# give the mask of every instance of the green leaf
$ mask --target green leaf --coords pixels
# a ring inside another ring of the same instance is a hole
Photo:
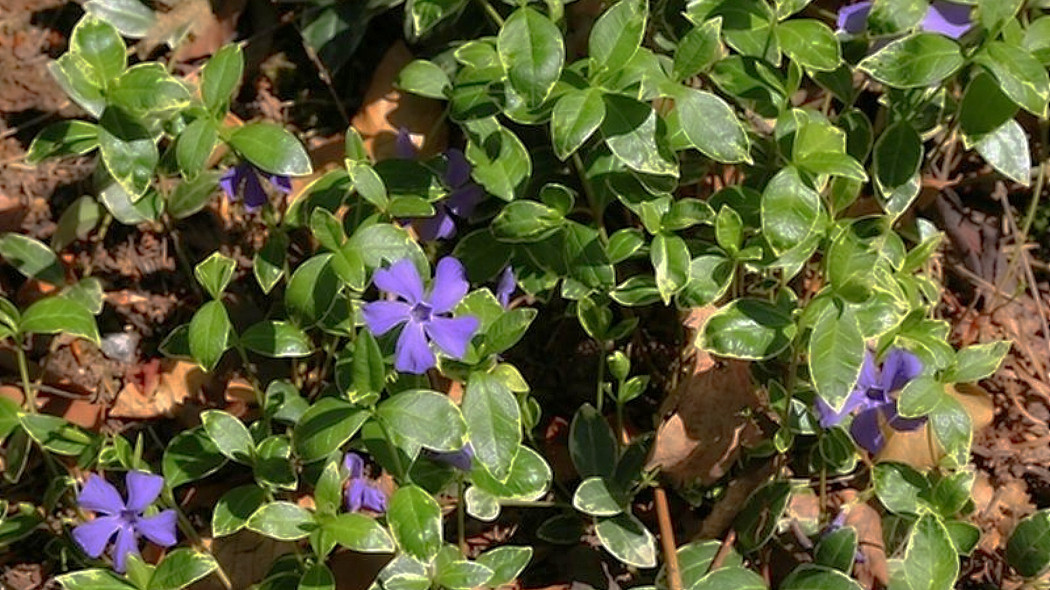
[[[283,501],[277,501],[262,505],[250,518],[247,524],[247,528],[265,536],[281,541],[291,541],[303,538],[309,535],[316,525],[310,512],[294,503]]]
[[[1034,578],[1050,567],[1050,510],[1041,510],[1021,520],[1016,527],[1010,537],[1006,551],[1006,558],[1009,564],[1016,569],[1018,573],[1027,578]]]
[[[791,487],[788,481],[773,481],[760,488],[751,494],[737,516],[733,525],[738,534],[738,542],[741,549],[748,552],[755,551],[764,545],[772,537],[787,506],[791,495]]]
[[[525,501],[535,500],[543,496],[547,491],[551,483],[552,475],[550,467],[538,453],[529,447],[521,446],[515,458],[511,468],[511,473],[506,482],[500,482],[496,480],[483,468],[479,465],[475,466],[471,473],[471,478],[474,484],[481,490],[498,499]]]
[[[920,497],[925,495],[929,488],[929,484],[924,476],[906,464],[887,462],[882,462],[875,465],[873,472],[873,477],[875,492],[880,501],[889,511],[899,514],[917,514],[921,505]]]
[[[307,260],[296,269],[289,280],[284,298],[286,307],[292,316],[296,318],[304,325],[312,325],[321,320],[331,307],[340,288],[339,279],[331,263],[332,254],[324,253],[313,257]]]
[[[496,588],[512,582],[517,579],[530,560],[533,554],[533,548],[528,546],[516,546],[504,545],[489,550],[477,557],[476,562],[492,570],[492,575],[486,584]]]
[[[202,305],[194,315],[189,326],[189,347],[192,358],[207,372],[212,371],[225,351],[229,348],[229,340],[232,328],[226,309],[221,301],[210,301]]]
[[[76,200],[63,211],[51,240],[51,247],[56,251],[60,251],[70,244],[79,239],[85,239],[90,232],[95,228],[102,216],[101,209],[94,198],[84,195]],[[0,237],[0,252],[2,252],[4,238]]]
[[[191,180],[180,182],[168,196],[165,212],[176,219],[183,219],[193,215],[202,210],[207,204],[218,187],[220,172],[213,170],[209,170],[198,175]]]
[[[520,7],[508,18],[500,30],[497,39],[497,50],[505,67],[511,87],[526,100],[527,105],[537,106],[547,98],[560,76],[565,57],[565,50],[561,32],[546,16],[528,7]]]
[[[60,575],[54,579],[66,590],[139,590],[134,586],[126,581],[113,571],[106,569],[87,569]]]
[[[286,435],[274,435],[266,438],[257,445],[255,452],[255,460],[253,468],[256,481],[265,486],[288,490],[296,490],[298,482],[295,467],[291,461],[291,443]]]
[[[743,222],[739,214],[729,206],[722,206],[717,215],[715,221],[715,235],[717,244],[734,256],[737,253],[743,241]]]
[[[789,166],[778,172],[768,184],[762,195],[761,216],[763,233],[774,252],[780,254],[802,243],[815,231],[822,212],[822,207],[819,194],[807,185],[795,168]]]
[[[722,19],[717,17],[706,21],[690,30],[680,41],[675,51],[672,72],[676,80],[684,80],[702,72],[719,60],[724,55],[724,48],[720,40],[721,34]]]
[[[616,440],[611,428],[602,415],[589,404],[585,404],[577,410],[570,426],[569,441],[569,454],[579,475],[584,478],[595,476],[609,478],[613,476],[618,456]]]
[[[200,92],[206,106],[212,113],[219,114],[223,113],[227,110],[234,91],[241,80],[243,74],[244,64],[242,49],[238,43],[232,43],[224,46],[214,53],[202,69],[201,76]]]
[[[958,400],[950,396],[944,396],[938,406],[931,411],[928,417],[937,441],[946,454],[945,461],[948,465],[961,466],[966,464],[969,458],[973,434],[972,419],[970,415]]]
[[[307,569],[300,580],[297,590],[335,590],[335,579],[333,574],[329,568],[323,563],[316,563]]]
[[[994,132],[1013,118],[1018,109],[1016,105],[1002,90],[1000,86],[992,76],[985,72],[979,72],[970,82],[965,91],[959,110],[959,122],[967,142],[971,144],[987,134]]]
[[[87,14],[112,24],[124,37],[139,38],[146,37],[157,21],[154,12],[137,0],[88,0],[83,7]]]
[[[1042,63],[1046,66],[1050,61],[1050,17],[1046,16],[1042,16],[1032,21],[1026,29],[1024,38],[1022,44],[1023,48],[1027,50]]]
[[[95,319],[91,312],[79,303],[63,297],[49,297],[36,302],[23,312],[19,327],[20,332],[27,334],[37,333],[46,334],[66,333],[89,340],[97,344],[100,340]]]
[[[521,438],[521,418],[519,405],[514,395],[499,377],[486,373],[475,372],[470,375],[462,403],[462,411],[466,424],[467,434],[475,453],[475,457],[497,480],[504,481],[509,477],[512,464],[520,446]]]
[[[885,130],[875,145],[874,156],[875,177],[883,191],[889,191],[906,184],[919,172],[923,156],[922,139],[908,121],[900,121]]]
[[[551,113],[551,135],[555,153],[560,160],[565,160],[579,149],[593,134],[600,126],[605,117],[605,103],[600,89],[590,87],[582,90],[573,89],[565,93],[556,103]],[[622,0],[628,2],[634,0]]]
[[[565,219],[560,212],[535,201],[519,200],[507,204],[491,223],[491,230],[494,237],[502,242],[517,243],[525,243],[542,241],[558,231],[564,224]]]
[[[234,129],[229,135],[228,143],[255,166],[268,173],[287,176],[303,176],[311,174],[313,170],[308,154],[299,140],[287,130],[275,124],[264,122],[254,122]]]
[[[781,583],[778,588],[782,590],[862,590],[861,586],[847,575],[841,571],[817,565],[803,564],[791,572]]]
[[[72,100],[97,119],[106,107],[106,101],[102,94],[101,90],[93,80],[92,66],[76,53],[68,52],[56,60],[48,64],[48,70],[62,89]]]
[[[981,52],[976,55],[975,61],[987,68],[998,81],[1003,92],[1019,106],[1039,117],[1045,117],[1047,112],[1047,104],[1050,99],[1050,78],[1045,67],[1029,53],[1022,48],[999,41],[991,41],[986,44]]]
[[[985,135],[975,143],[975,147],[982,157],[998,171],[1008,178],[1024,186],[1028,186],[1030,182],[1031,158],[1027,136],[1019,123],[1015,120],[1011,119],[992,132]]]
[[[723,163],[751,162],[749,139],[743,126],[727,103],[714,94],[683,86],[677,89],[674,97],[676,110],[682,130],[689,142],[703,154],[716,161]]]
[[[418,95],[436,99],[446,99],[451,83],[446,73],[438,65],[426,60],[416,59],[404,66],[399,73],[397,79],[397,85],[402,89]]]
[[[77,456],[89,449],[97,442],[97,436],[81,429],[60,417],[42,414],[22,414],[20,418],[21,425],[32,439],[44,448],[56,454],[68,456]]]
[[[189,124],[179,135],[176,145],[176,157],[179,168],[185,177],[192,179],[202,172],[214,149],[218,136],[218,130],[214,122],[210,118],[202,117]]]
[[[975,474],[971,471],[961,470],[941,478],[933,488],[930,501],[943,517],[949,518],[964,510],[967,504],[971,499],[971,494],[975,478]]]
[[[320,515],[334,515],[340,512],[344,503],[343,482],[344,477],[341,471],[341,457],[334,453],[326,463],[314,487],[314,492],[313,496],[317,511]],[[322,528],[327,525],[328,520],[322,520]]]
[[[781,48],[790,58],[808,69],[819,71],[834,71],[842,61],[841,51],[838,41],[830,27],[815,19],[793,19],[778,24],[775,29],[777,38]]]
[[[194,272],[197,281],[206,289],[213,299],[219,299],[231,280],[236,267],[236,261],[216,251],[195,267]]]
[[[205,577],[218,568],[218,564],[211,555],[186,548],[180,548],[167,553],[161,562],[157,565],[149,583],[149,590],[180,590]]]
[[[25,159],[27,164],[34,165],[46,159],[50,158],[85,154],[98,147],[98,129],[96,125],[85,121],[73,120],[67,120],[51,124],[44,128],[33,140],[26,154]]]
[[[915,88],[929,86],[940,82],[952,74],[962,66],[964,61],[957,44],[945,36],[935,33],[918,33],[890,43],[874,54],[861,61],[858,65],[860,69],[879,81],[896,88]]]
[[[532,172],[532,164],[530,153],[514,133],[501,125],[494,118],[463,123],[469,137],[465,155],[473,167],[472,176],[487,192],[506,201],[512,200],[522,192]]]
[[[322,398],[310,407],[301,417],[293,432],[293,445],[296,453],[306,464],[323,458],[336,451],[357,432],[368,418],[368,413],[344,400],[335,398]]]
[[[136,201],[146,193],[152,182],[155,169],[159,161],[159,153],[154,138],[143,124],[131,114],[119,107],[109,105],[100,118],[98,131],[100,152],[107,171],[120,186],[131,195],[131,201]]]
[[[891,587],[907,588],[911,590],[949,590],[954,587],[959,571],[959,561],[950,537],[943,523],[935,515],[925,514],[918,519],[909,536],[903,559],[891,561]]]
[[[119,77],[107,94],[108,101],[125,109],[136,116],[154,116],[167,117],[188,106],[192,99],[190,92],[184,84],[169,73],[160,62],[138,64],[130,68]]]
[[[308,356],[313,353],[311,340],[302,330],[291,323],[282,321],[264,320],[249,327],[240,337],[241,343],[250,350],[259,354],[273,358],[299,358]]]
[[[677,176],[678,168],[671,155],[666,153],[666,147],[658,144],[657,131],[658,116],[650,105],[626,96],[610,94],[604,95],[606,115],[599,128],[604,139],[611,152],[628,167],[635,171],[648,174]]]
[[[591,29],[588,42],[589,56],[594,61],[593,71],[610,70],[618,70],[628,63],[637,51],[642,42],[646,27],[648,14],[648,2],[643,0],[620,0],[602,13]]]
[[[507,311],[488,327],[485,333],[484,351],[488,354],[496,354],[501,353],[515,345],[524,335],[539,312],[534,309],[520,308]]]
[[[734,273],[734,263],[723,256],[717,255],[704,255],[693,259],[690,265],[690,279],[678,296],[679,305],[691,307],[700,307],[711,303],[722,297],[729,287]]]
[[[80,20],[74,28],[70,38],[70,51],[85,61],[92,69],[95,81],[100,85],[104,85],[122,73],[126,65],[126,47],[122,38],[113,26],[102,20],[88,16]]]
[[[699,340],[699,347],[721,356],[754,360],[761,360],[775,356],[789,346],[797,329],[790,317],[781,309],[763,300],[744,298],[734,301],[717,311],[706,323]]]
[[[998,33],[1009,21],[1013,20],[1019,9],[1024,4],[1023,0],[978,0],[978,6],[977,13],[978,21],[987,32],[991,38],[995,38]]]
[[[434,582],[437,586],[451,590],[469,590],[476,587],[485,586],[493,574],[492,570],[482,564],[464,559],[457,547],[450,545],[446,545],[434,560],[435,575]]]
[[[10,398],[6,397],[0,397],[0,441],[5,440],[20,423],[19,414],[21,410],[19,404]]]
[[[227,491],[216,504],[212,515],[211,528],[213,537],[220,537],[232,534],[244,528],[252,514],[264,503],[266,496],[266,491],[254,484],[250,484]]]
[[[228,458],[241,463],[251,465],[255,456],[253,439],[247,428],[241,420],[221,410],[207,410],[200,415],[204,430],[215,443],[219,451]]]
[[[284,274],[284,269],[289,241],[286,233],[278,231],[270,233],[266,242],[261,249],[257,251],[253,259],[253,274],[264,293],[268,294]]]
[[[500,514],[501,508],[499,500],[487,492],[476,486],[469,487],[464,495],[467,514],[479,520],[487,522],[491,522],[496,520]]]
[[[464,444],[467,427],[459,408],[444,394],[427,390],[420,389],[401,392],[379,403],[376,414],[393,433],[435,451],[448,452],[459,450]]]
[[[870,35],[879,36],[897,35],[908,31],[921,23],[930,7],[925,0],[876,0],[872,5],[867,18],[867,28]]]
[[[583,480],[575,491],[572,502],[574,508],[591,516],[613,516],[623,512],[623,508],[608,487],[606,480],[600,477],[590,477]]]
[[[390,500],[387,515],[393,535],[401,549],[411,556],[425,562],[431,560],[440,550],[442,542],[441,519],[441,509],[435,500],[423,489],[414,485],[408,485],[399,488]]]
[[[954,366],[947,372],[944,378],[951,382],[974,382],[991,376],[1000,367],[1012,344],[1008,341],[996,341],[989,343],[965,347],[957,352]]]
[[[817,565],[835,569],[848,574],[852,570],[858,545],[857,532],[853,527],[847,526],[829,532],[819,542],[814,552],[814,560]]]
[[[595,527],[595,532],[603,547],[623,563],[643,568],[649,568],[656,567],[657,563],[655,539],[652,534],[634,515],[622,514],[613,517],[599,519]]]
[[[840,410],[856,384],[865,357],[865,343],[856,318],[851,308],[847,306],[841,310],[835,305],[828,305],[817,320],[810,337],[808,354],[810,374],[819,395],[826,402],[836,411]]]
[[[599,233],[596,229],[573,221],[568,221],[565,227],[566,231],[562,234],[564,238],[562,251],[564,262],[570,277],[589,287],[597,289],[609,289],[615,284],[615,272],[606,255]]]
[[[684,240],[676,235],[662,232],[654,236],[650,251],[651,262],[655,270],[655,280],[658,291],[665,305],[669,304],[672,297],[686,285],[690,276],[691,259],[688,248]]]
[[[722,567],[709,573],[699,580],[690,590],[722,590],[726,589],[739,590],[766,590],[767,586],[764,580],[756,573],[743,567]]]
[[[182,484],[201,479],[213,473],[223,466],[227,461],[210,437],[200,427],[178,433],[172,438],[165,451],[162,462],[162,472],[168,485],[173,489]]]
[[[13,266],[26,277],[39,279],[57,286],[65,284],[65,271],[54,252],[44,243],[34,238],[25,235],[14,233],[7,233],[0,236],[0,256],[7,263]]]
[[[418,269],[426,269],[427,265],[426,259],[417,243],[410,237],[406,231],[393,225],[384,223],[371,225],[355,232],[350,238],[349,243],[354,248],[359,251],[366,266],[373,269],[388,264],[392,264],[404,258],[412,259]]]
[[[324,522],[321,528],[340,545],[354,551],[366,553],[392,553],[395,548],[393,540],[384,527],[380,525],[378,521],[365,515],[353,513],[344,513]]]
[[[921,376],[908,382],[902,390],[898,399],[898,411],[904,418],[914,418],[925,416],[938,405],[945,394],[944,384],[932,376]]]

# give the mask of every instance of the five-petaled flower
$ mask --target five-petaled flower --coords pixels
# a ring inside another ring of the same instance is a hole
[[[426,242],[449,238],[455,235],[456,227],[454,218],[464,219],[469,217],[484,197],[484,189],[470,180],[471,167],[460,149],[450,148],[444,152],[447,163],[442,179],[451,192],[444,200],[434,203],[435,213],[432,217],[412,219],[412,225],[420,239]],[[395,151],[399,159],[413,159],[418,155],[407,129],[401,128],[396,139]]]
[[[925,422],[925,418],[909,419],[898,415],[896,400],[891,394],[899,391],[910,381],[923,373],[923,362],[917,357],[905,349],[893,349],[887,355],[880,370],[876,365],[872,353],[866,352],[858,382],[839,412],[835,412],[824,400],[818,397],[816,401],[821,426],[827,428],[841,423],[847,415],[857,412],[849,429],[856,442],[870,452],[877,453],[886,442],[880,424],[880,413],[892,430],[909,431],[917,429]]]
[[[421,374],[436,365],[436,358],[428,342],[432,341],[448,356],[459,359],[465,355],[469,343],[479,328],[479,320],[473,316],[451,317],[451,311],[463,298],[469,289],[464,267],[456,258],[445,257],[438,262],[430,289],[425,295],[422,278],[413,264],[408,258],[400,260],[387,269],[376,270],[373,283],[383,292],[398,296],[401,300],[382,300],[367,303],[362,311],[367,327],[377,336],[384,334],[399,325],[404,324],[395,349],[395,368],[401,372]]]
[[[378,513],[384,513],[387,508],[387,497],[375,484],[364,476],[364,459],[355,452],[347,452],[344,458],[343,465],[349,473],[349,481],[345,491],[345,506],[347,511],[354,512],[364,509]]]
[[[942,0],[934,0],[930,6],[920,26],[923,30],[939,33],[954,39],[958,39],[972,27],[972,22],[970,17],[971,7],[966,5]],[[851,5],[845,6],[838,11],[837,22],[838,29],[850,34],[861,34],[867,29],[867,19],[873,5],[873,1],[863,1]]]
[[[260,175],[265,176],[271,185],[280,192],[287,194],[291,192],[291,182],[289,177],[266,173],[258,169],[246,161],[242,161],[238,165],[228,169],[220,177],[219,183],[226,196],[232,200],[236,198],[238,190],[243,186],[243,196],[246,209],[255,210],[267,203],[268,197],[260,179]]]
[[[82,508],[97,513],[95,518],[74,528],[72,532],[73,538],[89,557],[98,558],[115,534],[116,540],[111,553],[115,571],[124,572],[128,554],[139,554],[138,539],[140,535],[160,546],[169,547],[176,544],[176,529],[177,513],[171,509],[162,511],[152,516],[143,516],[145,509],[157,499],[164,485],[163,477],[140,471],[129,471],[126,476],[127,502],[123,500],[114,486],[97,474],[91,473],[77,498],[78,505]]]

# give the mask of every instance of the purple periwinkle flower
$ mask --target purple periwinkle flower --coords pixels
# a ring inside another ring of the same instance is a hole
[[[364,509],[378,513],[384,513],[387,509],[387,497],[376,485],[364,476],[364,459],[356,453],[350,452],[345,455],[343,465],[349,473],[349,481],[345,491],[345,506],[347,511],[354,512]]]
[[[373,334],[379,336],[399,325],[405,324],[396,343],[395,368],[402,372],[420,374],[435,366],[437,360],[428,342],[433,341],[439,349],[449,356],[458,359],[464,356],[470,341],[479,328],[479,320],[473,316],[451,317],[451,311],[467,293],[469,286],[463,265],[455,258],[445,257],[438,262],[430,290],[424,294],[423,281],[413,263],[407,259],[400,260],[387,269],[376,270],[373,281],[382,292],[397,295],[400,300],[382,300],[367,303],[362,311],[366,324]]]
[[[268,197],[260,179],[260,175],[265,176],[271,185],[277,190],[286,194],[291,192],[291,182],[289,177],[266,173],[258,169],[246,161],[242,161],[238,165],[228,169],[221,176],[219,182],[222,189],[229,199],[234,200],[239,190],[243,187],[243,196],[246,209],[255,210],[267,203]]]
[[[426,451],[426,455],[431,459],[440,463],[446,464],[462,471],[471,471],[475,454],[471,445],[467,443],[460,449],[456,451],[446,452]]]
[[[839,424],[849,414],[857,412],[850,429],[853,438],[864,448],[872,453],[877,453],[886,442],[879,423],[881,413],[889,426],[897,431],[909,431],[917,429],[925,422],[925,418],[911,419],[902,417],[897,413],[896,400],[891,394],[899,391],[910,381],[922,373],[923,365],[920,359],[907,350],[896,348],[888,353],[880,369],[875,364],[873,355],[867,350],[856,386],[847,399],[841,411],[837,412],[822,399],[818,397],[816,403],[821,426],[827,428]]]
[[[923,30],[939,33],[957,40],[973,26],[970,16],[971,6],[940,0],[934,0],[927,12],[920,26]],[[864,1],[842,7],[838,12],[837,21],[837,28],[841,31],[854,35],[863,33],[867,27],[867,18],[873,5],[873,1]]]
[[[145,509],[157,499],[164,485],[163,477],[140,471],[129,471],[126,476],[127,502],[123,500],[114,486],[97,474],[90,474],[77,498],[78,506],[96,513],[95,518],[74,528],[72,532],[73,538],[88,556],[98,559],[115,534],[116,538],[111,554],[115,571],[125,572],[126,559],[129,554],[139,554],[138,539],[140,535],[159,546],[168,547],[176,544],[176,531],[177,513],[171,509],[162,511],[152,516],[143,516]]]
[[[475,208],[484,198],[483,188],[471,181],[471,166],[460,149],[451,148],[444,152],[447,162],[446,169],[442,179],[451,192],[444,200],[434,203],[435,213],[432,217],[412,219],[412,225],[420,239],[426,242],[450,238],[456,234],[455,218],[465,219],[471,216]],[[395,144],[395,153],[399,159],[414,159],[418,154],[407,129],[400,127]]]
[[[516,289],[516,278],[512,267],[508,266],[501,273],[496,289],[495,296],[504,309],[509,308],[510,298]]]

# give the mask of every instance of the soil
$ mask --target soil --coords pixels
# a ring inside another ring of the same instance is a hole
[[[1028,281],[1008,278],[1017,222],[1004,188],[979,180],[953,191],[930,191],[922,213],[937,220],[949,235],[941,265],[947,287],[940,313],[952,322],[957,346],[1000,338],[1011,338],[1016,343],[1002,371],[984,383],[995,401],[995,421],[974,438],[974,455],[979,474],[975,490],[976,520],[985,534],[979,549],[964,564],[966,588],[1015,586],[1002,557],[1006,536],[1019,518],[1050,503],[1050,387],[1047,377],[1050,341],[1046,328],[1050,297],[1045,272],[1033,271],[1037,290],[1004,289]],[[129,359],[114,359],[89,344],[56,340],[37,343],[32,358],[55,397],[56,412],[83,412],[68,418],[91,421],[90,412],[107,407],[130,381],[143,386],[156,376],[157,345],[174,327],[187,321],[202,299],[182,258],[198,260],[217,248],[238,261],[238,276],[248,276],[252,254],[265,240],[265,229],[217,198],[203,212],[178,224],[175,233],[149,223],[130,228],[113,224],[68,247],[61,255],[72,277],[99,277],[107,293],[100,324],[103,334],[129,333],[136,344]],[[33,136],[49,122],[84,114],[67,100],[46,69],[49,60],[62,53],[81,8],[61,0],[0,0],[0,232],[14,231],[48,241],[64,208],[81,194],[90,194],[95,157],[67,159],[30,167],[21,161]],[[390,39],[399,37],[398,22],[380,19],[333,88],[324,84],[302,47],[273,34],[255,44],[249,78],[238,100],[237,114],[246,119],[260,113],[295,127],[317,144],[346,127],[345,116],[358,108],[372,69]],[[548,307],[512,358],[538,392],[586,392],[540,399],[549,415],[539,430],[559,480],[572,477],[564,449],[568,418],[593,390],[599,351],[561,310]],[[635,585],[632,574],[591,543],[564,550],[529,537],[539,523],[558,511],[508,511],[494,525],[473,524],[469,540],[475,553],[493,542],[537,543],[540,547],[523,587],[569,588],[574,581],[609,588]],[[628,429],[648,432],[662,400],[658,392],[669,387],[679,369],[686,332],[673,311],[654,311],[643,319],[631,345],[635,364],[655,376],[649,395],[629,408]],[[227,383],[236,371],[223,366],[182,413],[151,421],[107,419],[95,427],[136,436],[143,433],[154,454],[160,441],[195,421],[195,412],[204,406],[232,403]],[[22,590],[53,587],[48,569],[38,561],[41,547],[29,542],[0,558],[0,586]],[[10,267],[0,266],[0,293],[25,304],[48,287],[28,282]],[[679,543],[697,535],[702,518],[682,496],[671,494]],[[244,286],[232,294],[234,320],[262,316],[267,304],[262,293]],[[265,2],[249,2],[239,26],[272,31],[278,18]],[[202,498],[185,498],[193,519],[206,528],[208,480],[199,487]],[[980,180],[982,170],[949,153],[942,168],[953,175],[959,170]],[[651,500],[642,496],[636,513],[656,529]],[[12,497],[40,497],[40,487],[25,486]],[[6,356],[0,355],[6,383],[15,381]],[[566,359],[551,370],[551,358]],[[727,480],[742,476],[739,467]],[[306,247],[292,244],[297,254]],[[1026,261],[1018,269],[1033,269]]]

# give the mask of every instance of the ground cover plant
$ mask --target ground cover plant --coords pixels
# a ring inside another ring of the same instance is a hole
[[[42,62],[73,112],[25,119],[19,165],[30,171],[77,161],[83,172],[71,189],[43,195],[57,215],[46,229],[26,229],[27,211],[0,238],[0,334],[11,379],[0,388],[3,471],[0,541],[10,586],[98,590],[553,587],[576,585],[677,590],[1046,587],[1050,548],[1050,474],[1035,449],[1048,447],[1045,375],[1047,330],[1041,264],[1026,245],[1045,188],[1050,16],[1039,0],[878,0],[848,4],[802,0],[434,0],[216,4],[90,0],[51,15],[69,39]],[[194,22],[200,10],[213,17],[212,30]]]

